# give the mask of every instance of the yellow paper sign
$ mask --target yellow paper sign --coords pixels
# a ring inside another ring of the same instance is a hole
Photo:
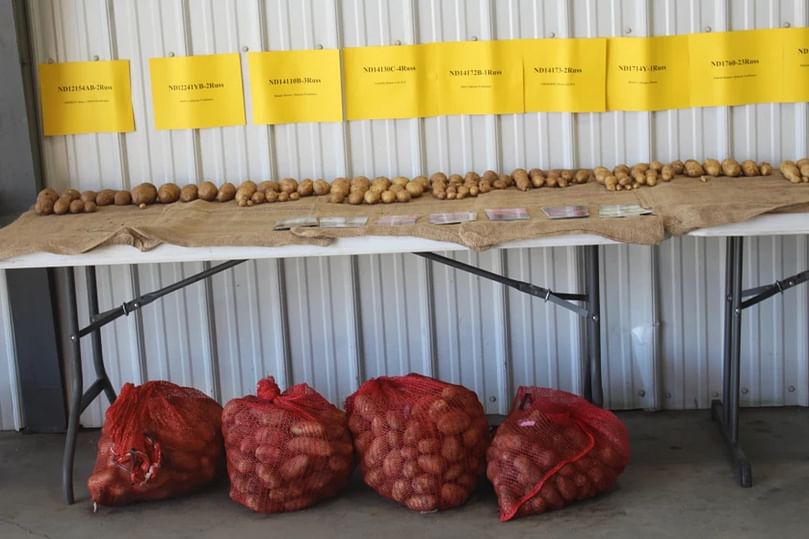
[[[606,39],[537,39],[522,41],[520,45],[523,53],[525,112],[599,112],[605,110],[605,83]]]
[[[150,68],[155,124],[157,129],[184,129],[242,125],[245,121],[240,56],[236,53],[168,58],[150,58]]]
[[[781,29],[693,34],[689,36],[691,97],[693,106],[727,106],[780,101],[781,96],[779,79],[781,75],[783,63]]]
[[[470,114],[499,114],[522,113],[524,109],[522,75],[523,77],[522,57],[518,41],[479,41],[477,42],[447,42],[428,45],[439,60],[438,83],[440,92],[439,113],[443,115]]]
[[[637,38],[609,38],[607,49],[607,110],[638,111],[649,111],[669,109],[686,108],[690,106],[688,81],[689,74],[688,35],[676,36]]]
[[[253,116],[253,122],[259,124],[275,124],[305,122],[338,122],[342,120],[342,105],[339,54],[338,49],[330,50],[305,50],[262,52],[250,53],[248,59]]]
[[[101,132],[126,132],[134,130],[134,121],[132,108],[129,63],[126,59],[113,61],[73,62],[53,64],[40,64],[39,75],[43,128],[45,136]]]
[[[809,28],[782,29],[783,41],[783,55],[782,100],[788,102],[809,102]]]
[[[429,45],[366,47],[345,49],[343,53],[346,94],[346,114],[348,120],[414,118],[438,115],[438,101],[436,63],[431,55]]]

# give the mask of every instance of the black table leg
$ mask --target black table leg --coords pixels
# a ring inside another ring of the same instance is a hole
[[[598,246],[584,246],[585,288],[586,300],[588,313],[586,318],[587,352],[588,359],[585,378],[585,394],[591,402],[599,407],[603,406],[603,392],[601,366],[600,298],[599,251]]]
[[[712,417],[718,424],[721,433],[727,446],[741,486],[752,487],[752,473],[750,463],[739,445],[738,426],[740,377],[742,304],[743,252],[743,239],[739,237],[729,237],[727,241],[726,283],[724,337],[723,379],[722,401],[714,400],[711,404]]]
[[[68,266],[65,270],[67,293],[67,299],[69,312],[70,348],[72,390],[68,415],[68,422],[62,467],[63,494],[65,503],[70,504],[74,503],[73,480],[73,464],[79,425],[79,418],[81,411],[81,404],[83,392],[83,378],[79,331],[79,326],[76,297],[74,269]]]

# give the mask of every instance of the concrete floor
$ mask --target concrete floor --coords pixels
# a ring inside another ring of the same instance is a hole
[[[80,439],[76,469],[78,502],[72,506],[62,505],[59,475],[63,437],[55,435],[23,435],[11,433],[0,434],[0,538],[143,537],[225,537],[231,539],[252,537],[303,538],[315,537],[367,539],[383,536],[387,539],[510,537],[574,538],[731,537],[808,537],[809,524],[809,409],[744,410],[741,430],[745,449],[753,464],[754,488],[745,490],[737,487],[718,435],[706,412],[649,413],[635,412],[619,414],[629,426],[633,445],[633,461],[610,493],[565,509],[504,524],[498,521],[496,500],[490,486],[483,487],[465,507],[431,515],[418,515],[382,499],[357,480],[339,497],[302,512],[266,516],[255,514],[230,501],[224,483],[187,498],[116,508],[104,508],[94,515],[83,484],[92,467],[98,431],[84,432]]]

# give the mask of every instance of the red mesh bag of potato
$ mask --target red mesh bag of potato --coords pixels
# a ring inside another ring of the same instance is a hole
[[[306,384],[295,385],[281,393],[272,376],[258,381],[257,395],[232,400],[226,404],[223,412],[222,423],[230,482],[230,498],[255,512],[272,513],[301,510],[335,494],[347,483],[353,468],[353,450],[345,413],[333,406],[317,392]]]
[[[624,424],[612,413],[600,408],[573,394],[552,389],[520,387],[508,417],[498,428],[487,454],[487,475],[494,485],[499,504],[501,521],[561,508],[576,501],[592,497],[609,489],[628,463],[630,452],[628,432]]]
[[[364,481],[381,495],[394,500],[415,511],[426,512],[459,506],[466,502],[483,474],[488,437],[488,425],[483,408],[475,393],[463,387],[415,374],[403,376],[375,378],[364,383],[345,403]]]
[[[157,500],[190,493],[213,481],[224,468],[224,454],[221,433],[221,405],[198,390],[163,381],[152,381],[139,386],[128,383],[124,385],[119,396],[107,411],[101,437],[99,441],[95,468],[88,481],[88,489],[94,504],[110,506],[148,500]]]

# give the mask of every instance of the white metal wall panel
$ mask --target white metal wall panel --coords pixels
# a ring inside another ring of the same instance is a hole
[[[12,330],[12,322],[10,317],[8,291],[5,271],[0,270],[0,430],[19,430],[23,425],[20,397],[18,389],[18,377]]]
[[[252,126],[245,54],[252,51],[407,44],[450,40],[658,35],[809,24],[806,0],[657,0],[294,0],[48,0],[29,3],[35,62],[129,58],[136,131],[125,135],[83,135],[43,139],[43,170],[49,184],[57,188],[128,187],[144,180],[185,182],[258,180],[283,177],[388,176],[524,167],[570,167],[646,160],[735,155],[772,160],[809,153],[807,103],[638,113],[571,114],[545,113],[271,126]],[[538,384],[580,391],[584,366],[581,322],[574,314],[408,254],[249,262],[161,300],[104,330],[104,351],[114,383],[164,378],[195,386],[222,400],[253,391],[257,377],[273,373],[284,385],[307,380],[338,404],[366,377],[418,371],[466,384],[478,391],[489,412],[504,412],[517,385]],[[705,408],[721,384],[721,352],[723,241],[671,239],[658,248],[638,246],[601,247],[604,373],[606,403],[615,408]],[[187,131],[157,131],[153,125],[148,61],[152,57],[237,51],[242,55],[247,126]],[[746,312],[742,402],[749,405],[809,404],[809,291],[799,289]],[[456,258],[559,290],[580,291],[578,254],[575,248],[453,254]],[[198,271],[206,265],[197,263],[98,268],[99,293],[102,310]],[[807,237],[747,241],[746,283],[771,280],[805,268],[809,257]],[[13,388],[0,388],[0,427],[9,428],[9,405]],[[98,402],[83,415],[84,425],[99,425],[106,405]],[[76,281],[82,320],[86,321],[86,282],[80,269]],[[14,351],[0,348],[0,383]],[[0,322],[10,323],[0,300]]]

